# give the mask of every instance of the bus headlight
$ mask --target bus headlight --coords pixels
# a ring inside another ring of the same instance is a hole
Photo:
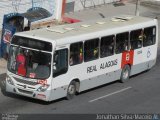
[[[48,89],[49,85],[47,84],[42,86],[41,86],[36,90],[40,92],[44,92]]]
[[[6,80],[9,84],[14,85],[14,83],[10,77],[8,76],[7,75]]]

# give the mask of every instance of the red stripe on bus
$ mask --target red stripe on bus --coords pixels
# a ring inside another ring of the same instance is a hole
[[[123,68],[126,64],[133,65],[133,64],[134,50],[129,50],[131,51],[126,51],[122,53],[122,57],[121,68]]]

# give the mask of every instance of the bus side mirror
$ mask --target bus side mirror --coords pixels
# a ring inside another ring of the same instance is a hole
[[[56,66],[57,63],[55,61],[53,64],[53,70],[56,70],[57,69]]]
[[[58,54],[55,54],[54,57],[54,63],[57,63],[58,59]]]

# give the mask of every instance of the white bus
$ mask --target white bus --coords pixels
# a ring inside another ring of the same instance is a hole
[[[64,25],[19,33],[15,34],[12,39],[9,54],[8,66],[6,81],[6,91],[9,92],[29,97],[46,101],[50,101],[64,97],[71,99],[76,93],[102,85],[119,79],[122,82],[128,81],[129,77],[136,74],[149,69],[155,65],[157,56],[158,36],[158,27],[157,20],[138,16],[131,16],[123,15],[118,17],[114,17],[110,19],[102,19],[94,21],[82,22],[68,25]]]

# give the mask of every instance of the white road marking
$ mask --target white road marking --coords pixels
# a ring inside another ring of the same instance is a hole
[[[129,87],[122,89],[112,93],[99,97],[89,101],[90,103],[96,101],[110,96],[116,94],[127,90],[132,88],[133,87]]]

